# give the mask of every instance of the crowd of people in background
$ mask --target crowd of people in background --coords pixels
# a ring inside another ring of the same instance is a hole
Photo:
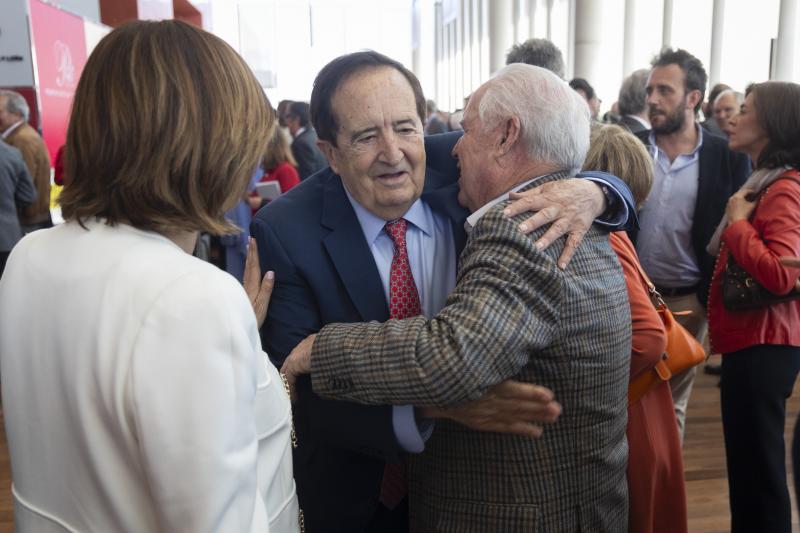
[[[589,79],[566,80],[561,52],[547,39],[531,39],[510,48],[505,65],[450,114],[425,97],[415,75],[395,60],[369,50],[336,57],[317,74],[309,102],[282,100],[274,110],[245,62],[223,40],[179,21],[126,23],[102,39],[89,58],[77,88],[66,144],[57,156],[64,223],[51,228],[50,160],[21,94],[0,90],[0,376],[14,485],[17,531],[248,531],[369,533],[526,531],[688,533],[682,445],[697,366],[658,379],[634,395],[633,383],[668,358],[668,332],[654,301],[666,304],[687,332],[722,356],[720,388],[732,532],[791,532],[784,440],[785,410],[800,368],[800,84],[768,81],[737,89],[718,83],[707,93],[706,69],[690,51],[667,48],[622,81],[616,100],[607,113]],[[800,484],[800,423],[792,452],[796,483]],[[51,317],[46,332],[32,329],[45,316]]]

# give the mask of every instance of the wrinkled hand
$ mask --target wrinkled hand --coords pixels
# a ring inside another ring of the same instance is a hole
[[[296,346],[285,360],[281,368],[281,372],[285,377],[290,389],[290,398],[293,403],[296,399],[296,389],[295,384],[298,376],[310,373],[311,369],[311,354],[316,334],[312,334],[307,337]]]
[[[780,257],[779,261],[786,266],[800,269],[800,257]],[[800,279],[796,280],[795,289],[800,291]]]
[[[561,412],[561,407],[554,399],[553,392],[544,387],[511,380],[507,380],[490,388],[485,396],[479,399],[454,408],[420,408],[421,416],[429,418],[447,418],[475,430],[481,431],[514,434],[536,439],[541,436],[543,429],[540,424],[555,422]]]
[[[522,222],[519,227],[520,231],[527,234],[547,224],[552,223],[548,230],[543,234],[535,244],[542,251],[564,234],[568,234],[566,245],[558,260],[559,267],[564,269],[570,261],[582,239],[596,218],[602,214],[605,208],[605,198],[599,186],[592,181],[580,179],[570,179],[561,181],[549,182],[530,190],[520,193],[511,193],[510,198],[512,202],[505,211],[506,216],[514,216],[520,213],[536,211],[534,215]]]
[[[751,189],[745,189],[743,188],[738,191],[728,200],[725,213],[730,223],[742,220],[748,220],[755,207],[757,202],[748,200],[748,197],[755,192]]]
[[[249,240],[243,282],[243,286],[254,310],[259,330],[265,319],[272,291],[274,287],[274,272],[270,271],[266,272],[262,279],[261,274],[257,245],[255,239],[251,238]]]

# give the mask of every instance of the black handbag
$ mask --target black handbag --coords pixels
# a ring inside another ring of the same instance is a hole
[[[796,288],[784,295],[775,294],[767,290],[762,286],[743,268],[735,260],[733,256],[729,251],[728,261],[723,273],[722,284],[722,292],[723,304],[728,311],[742,311],[762,308],[774,304],[800,299],[800,293]],[[788,176],[774,180],[787,179],[800,183],[797,179]]]
[[[800,293],[794,288],[790,293],[783,295],[778,295],[768,291],[762,286],[743,268],[734,260],[733,256],[729,254],[729,258],[723,275],[722,292],[724,306],[729,311],[741,311],[757,309],[774,304],[800,299]]]

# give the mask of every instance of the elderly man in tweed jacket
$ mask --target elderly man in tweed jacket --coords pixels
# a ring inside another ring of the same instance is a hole
[[[329,325],[300,344],[283,367],[291,375],[311,370],[314,390],[324,396],[353,401],[430,406],[421,412],[436,412],[435,406],[456,405],[481,396],[490,386],[510,377],[550,387],[564,408],[561,417],[537,439],[473,431],[454,422],[439,422],[423,453],[409,460],[411,530],[422,532],[627,532],[626,445],[626,392],[630,347],[630,316],[624,280],[616,257],[602,232],[591,228],[566,271],[557,268],[557,251],[536,248],[537,234],[524,235],[517,229],[522,217],[507,217],[503,211],[510,192],[526,190],[563,177],[582,164],[589,142],[589,111],[580,97],[552,73],[537,67],[517,64],[508,66],[474,93],[464,114],[464,135],[454,149],[462,168],[460,202],[471,210],[469,239],[460,258],[457,285],[447,301],[447,306],[431,320],[420,317],[377,323]]]

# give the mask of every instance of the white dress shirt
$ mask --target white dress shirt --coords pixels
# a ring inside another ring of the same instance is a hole
[[[691,238],[694,214],[697,200],[699,173],[699,154],[703,141],[703,129],[697,126],[698,143],[690,153],[679,155],[671,162],[666,153],[658,148],[654,132],[650,133],[650,150],[654,160],[654,179],[653,186],[639,213],[640,227],[636,248],[642,266],[655,285],[665,288],[679,288],[692,287],[700,282],[701,274]]]
[[[3,139],[5,139],[9,136],[20,126],[25,122],[21,120],[17,122],[8,127],[5,131],[3,131],[1,135]]]
[[[422,314],[430,319],[443,308],[448,296],[455,286],[457,258],[451,224],[447,218],[435,212],[421,199],[417,199],[403,216],[408,221],[406,237],[406,242],[410,266],[420,299]],[[345,188],[376,264],[384,289],[387,302],[389,301],[389,284],[391,264],[394,253],[394,243],[384,229],[387,221],[373,214],[356,201]],[[401,447],[407,451],[417,453],[423,451],[425,438],[430,435],[432,427],[428,424],[421,425],[419,429],[414,417],[413,407],[409,405],[393,407],[393,424],[396,438]]]

